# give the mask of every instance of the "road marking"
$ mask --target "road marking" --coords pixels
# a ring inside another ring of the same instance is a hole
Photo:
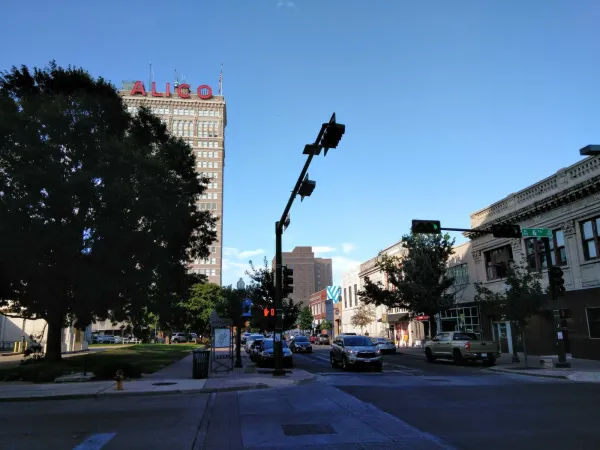
[[[82,442],[75,447],[74,450],[99,450],[105,446],[117,433],[98,433],[90,436]]]

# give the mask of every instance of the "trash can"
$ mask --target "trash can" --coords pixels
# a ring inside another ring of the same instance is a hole
[[[192,375],[194,379],[199,379],[208,378],[209,365],[210,355],[210,350],[197,349],[193,351],[193,373]]]

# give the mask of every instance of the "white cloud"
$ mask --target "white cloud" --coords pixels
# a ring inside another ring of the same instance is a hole
[[[245,273],[245,272],[251,268],[247,262],[243,263],[232,261],[226,258],[223,258],[222,263],[222,267],[223,273],[222,282],[223,286],[227,286],[231,284],[235,287],[237,282],[241,277],[248,285],[248,278]]]
[[[242,260],[255,256],[260,255],[265,253],[263,249],[240,251],[239,249],[230,247],[224,247],[223,250],[223,255]]]
[[[356,247],[354,243],[342,243],[342,251],[347,254],[353,251]]]
[[[286,7],[291,8],[295,8],[296,6],[294,2],[290,0],[278,0],[277,3],[277,8]]]
[[[338,286],[341,285],[342,274],[358,267],[362,262],[360,261],[351,259],[344,256],[332,256],[333,284]]]
[[[319,254],[335,252],[333,251],[337,250],[333,247],[325,246],[313,246],[312,249],[315,255],[316,256],[320,255]]]

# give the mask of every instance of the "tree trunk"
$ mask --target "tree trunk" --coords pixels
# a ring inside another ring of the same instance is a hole
[[[48,332],[47,337],[45,359],[54,362],[59,362],[62,358],[62,339],[63,317],[53,314],[46,319],[48,327]]]

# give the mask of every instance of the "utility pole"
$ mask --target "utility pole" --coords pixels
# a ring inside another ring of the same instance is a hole
[[[311,195],[316,186],[316,182],[309,179],[307,173],[312,160],[315,155],[319,155],[323,148],[325,157],[329,149],[337,147],[345,130],[345,126],[336,122],[336,116],[334,112],[328,123],[323,123],[316,139],[313,144],[306,145],[303,153],[308,155],[305,163],[279,221],[275,223],[276,250],[275,259],[275,289],[274,302],[276,313],[274,339],[274,376],[280,376],[285,374],[283,367],[283,344],[282,340],[283,328],[283,312],[282,308],[283,290],[282,236],[284,231],[290,224],[289,212],[296,196],[300,195],[302,200],[306,197]]]

